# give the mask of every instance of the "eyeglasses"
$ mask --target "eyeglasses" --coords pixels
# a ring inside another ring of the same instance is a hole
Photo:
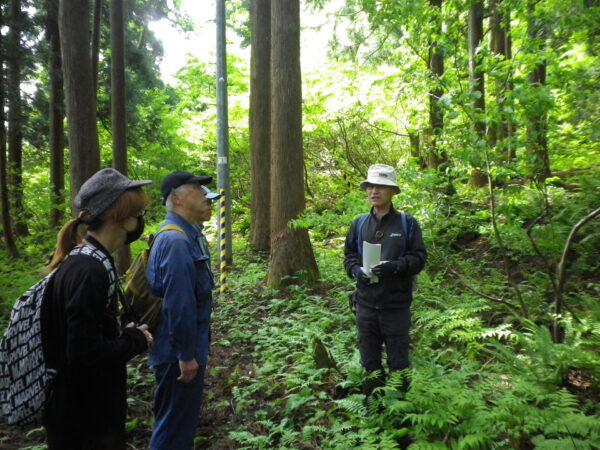
[[[382,190],[390,187],[389,186],[372,184],[368,183],[367,182],[365,190],[366,189],[367,190],[375,190],[373,189]]]

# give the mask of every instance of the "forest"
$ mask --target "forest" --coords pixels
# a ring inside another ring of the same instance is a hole
[[[150,179],[146,234],[154,233],[166,215],[159,191],[160,180],[171,171],[182,170],[214,176],[213,190],[222,187],[221,166],[226,163],[228,175],[226,202],[231,236],[225,257],[220,252],[221,211],[215,206],[207,227],[215,275],[222,280],[214,292],[212,335],[202,414],[212,420],[198,430],[194,448],[229,449],[600,449],[600,0],[224,0],[227,44],[247,49],[247,59],[230,50],[223,61],[190,57],[168,85],[160,76],[163,45],[149,24],[164,18],[184,33],[195,27],[178,0],[5,0],[0,2],[0,218],[0,329],[4,330],[14,301],[40,278],[53,252],[58,229],[76,213],[71,202],[84,181],[101,168],[113,167],[134,179]],[[367,375],[360,363],[355,321],[347,300],[355,285],[342,268],[345,238],[352,220],[371,207],[359,185],[375,162],[394,166],[400,190],[392,205],[418,218],[429,257],[425,268],[418,276],[412,305],[411,368],[394,374],[366,401],[359,387]],[[128,449],[147,449],[153,421],[152,402],[154,379],[146,357],[138,357],[128,364]],[[313,31],[306,12],[328,18],[332,30],[327,39],[326,62],[308,72],[301,69],[302,35]],[[46,449],[44,428],[21,429],[0,425],[0,449]],[[133,257],[148,246],[146,238],[118,251],[117,269],[123,274]]]

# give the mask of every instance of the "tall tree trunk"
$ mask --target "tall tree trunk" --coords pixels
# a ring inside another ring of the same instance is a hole
[[[410,153],[411,157],[416,159],[421,160],[421,137],[419,132],[414,130],[409,130],[408,135],[410,143]]]
[[[99,170],[100,164],[98,138],[96,124],[96,101],[92,73],[91,53],[89,39],[90,25],[90,15],[89,0],[60,0],[59,13],[59,31],[62,56],[67,115],[70,157],[71,193],[73,200],[84,181]]]
[[[251,37],[251,68],[249,125],[252,172],[252,194],[250,240],[251,245],[259,251],[268,251],[270,247],[270,146],[271,100],[270,81],[271,9],[271,0],[251,0],[250,5]]]
[[[110,28],[111,32],[111,87],[112,95],[111,99],[112,125],[112,141],[113,167],[127,177],[128,172],[127,159],[127,126],[126,103],[125,74],[124,27],[123,8],[123,0],[111,0]],[[123,274],[129,266],[131,261],[131,254],[129,244],[119,248],[116,252],[115,257],[116,269],[118,274]]]
[[[600,28],[596,26],[590,26],[587,31],[588,41],[587,51],[593,56],[598,56],[598,49],[597,45],[600,37]],[[593,8],[597,8],[600,4],[600,0],[583,0],[584,8],[593,10]],[[590,18],[594,18],[593,12],[590,11],[589,14]]]
[[[7,251],[12,258],[19,258],[19,253],[17,249],[12,231],[12,223],[10,215],[7,175],[7,152],[6,144],[7,140],[5,123],[5,104],[4,61],[5,49],[2,35],[0,32],[0,49],[2,57],[0,59],[0,201],[3,238]],[[4,17],[0,16],[0,26],[4,26]]]
[[[21,67],[23,51],[20,46],[21,32],[23,21],[20,0],[10,0],[10,18],[8,35],[7,39],[8,85],[8,183],[10,187],[10,194],[12,211],[16,214],[14,222],[15,233],[20,236],[28,235],[28,230],[23,212],[24,208],[24,198],[22,178],[22,148],[23,144],[22,121],[21,76]]]
[[[93,0],[94,11],[93,14],[93,22],[91,40],[91,50],[92,72],[94,91],[95,95],[97,95],[98,81],[98,67],[99,59],[100,39],[102,4],[102,0]]]
[[[445,152],[439,149],[438,142],[443,129],[443,112],[439,102],[443,92],[440,79],[444,72],[444,64],[442,51],[437,41],[432,41],[429,46],[428,69],[433,76],[432,83],[432,87],[429,93],[429,108],[430,134],[427,162],[426,166],[434,168],[447,161],[447,156]],[[434,18],[436,33],[439,37],[442,33],[442,0],[429,0],[434,12]]]
[[[530,87],[534,92],[528,105],[527,124],[527,139],[528,151],[532,153],[534,157],[533,177],[540,182],[551,176],[547,140],[547,106],[542,102],[537,101],[542,95],[542,90],[546,89],[546,62],[544,58],[538,56],[535,64],[528,76]],[[528,5],[528,15],[527,36],[529,42],[532,46],[531,53],[538,54],[544,52],[546,41],[545,25],[540,17],[536,16],[535,7],[537,1],[529,0]]]
[[[497,113],[495,116],[495,120],[491,122],[488,128],[488,144],[492,147],[497,147],[498,151],[505,154],[506,159],[510,161],[514,158],[514,151],[512,143],[512,136],[514,132],[514,123],[512,119],[512,115],[505,112],[506,108],[510,106],[510,102],[507,98],[512,91],[512,74],[507,64],[505,64],[505,69],[499,72],[499,76],[495,81],[495,94]],[[511,57],[510,18],[510,11],[506,9],[500,10],[501,0],[490,0],[490,50],[493,55],[503,61],[509,61]]]
[[[499,10],[499,4],[500,0],[489,0],[490,14],[490,50],[493,56],[502,58],[506,61],[506,34],[501,12]],[[494,121],[491,122],[488,131],[488,142],[490,147],[494,147],[498,142],[503,140],[506,136],[504,114],[503,115],[504,107],[503,106],[505,93],[503,88],[503,84],[501,80],[496,80],[495,92],[496,96],[496,101],[498,112]]]
[[[483,0],[475,0],[471,5],[469,9],[468,20],[468,36],[469,78],[471,92],[474,97],[472,106],[473,110],[473,120],[474,128],[477,138],[477,142],[474,149],[478,152],[485,151],[486,137],[486,126],[484,118],[485,110],[485,86],[484,73],[480,66],[480,57],[477,51],[482,44],[483,36]],[[483,165],[483,157],[478,154],[476,163],[474,161],[469,180],[469,185],[481,187],[486,184],[480,182],[485,179],[482,175],[481,169]]]
[[[471,91],[476,95],[473,101],[474,119],[475,130],[480,140],[484,140],[486,132],[486,127],[483,115],[485,114],[485,88],[484,75],[483,71],[480,67],[480,58],[476,52],[482,43],[483,37],[483,0],[476,0],[472,4],[469,10],[468,21],[468,42],[469,64],[469,75]]]
[[[516,131],[517,123],[512,113],[506,113],[507,147],[507,159],[510,161],[514,159],[516,155],[515,152],[515,147],[513,144],[513,138]],[[507,11],[506,16],[506,23],[505,42],[506,56],[507,60],[512,60],[512,37],[510,25],[510,11]],[[514,111],[514,101],[512,95],[514,89],[513,74],[512,69],[507,75],[506,90],[510,95],[508,95],[507,106],[512,108]]]
[[[58,228],[63,220],[64,188],[64,97],[62,73],[62,66],[58,25],[58,14],[59,0],[47,0],[46,4],[47,12],[47,37],[50,49],[49,62],[49,135],[50,157],[50,178],[51,200],[50,228]]]
[[[270,287],[281,287],[284,277],[293,275],[302,270],[304,279],[310,281],[318,278],[318,271],[307,229],[290,229],[287,222],[298,217],[304,208],[304,200],[301,93],[300,47],[300,9],[299,0],[278,0],[271,4],[271,90],[272,107],[271,112],[271,259],[269,266],[268,283]]]

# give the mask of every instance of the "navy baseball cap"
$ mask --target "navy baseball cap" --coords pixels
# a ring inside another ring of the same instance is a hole
[[[209,184],[212,180],[212,176],[196,176],[186,171],[176,171],[164,177],[161,183],[161,192],[163,199],[163,203],[165,203],[172,190],[177,188],[185,184],[190,184],[197,183],[201,185]]]

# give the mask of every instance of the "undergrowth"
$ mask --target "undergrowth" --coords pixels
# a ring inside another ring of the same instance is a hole
[[[233,403],[244,424],[228,434],[242,448],[334,448],[486,449],[491,448],[600,449],[599,376],[600,306],[591,299],[600,286],[592,274],[599,268],[586,257],[599,238],[591,233],[579,245],[571,263],[572,280],[586,280],[584,285],[571,282],[568,297],[570,311],[560,319],[565,329],[565,342],[554,343],[550,334],[552,286],[552,273],[543,257],[558,258],[570,226],[589,209],[589,199],[575,204],[578,194],[553,188],[544,193],[522,186],[497,200],[501,233],[529,315],[523,317],[503,267],[492,231],[486,195],[471,193],[467,208],[460,193],[450,200],[414,184],[416,189],[401,193],[394,202],[408,205],[421,222],[430,253],[427,270],[419,276],[413,307],[411,368],[391,377],[366,401],[359,388],[366,375],[360,367],[354,320],[346,299],[353,286],[342,270],[343,236],[353,217],[366,208],[360,195],[351,194],[334,202],[328,214],[308,212],[294,224],[310,228],[323,281],[316,287],[304,286],[300,275],[283,293],[264,288],[267,266],[241,245],[238,249],[237,270],[230,275],[230,294],[221,303],[214,323],[231,331],[232,347],[238,339],[249,345],[251,365],[231,373]],[[537,251],[526,233],[526,225],[541,213],[548,199],[557,213],[540,224],[532,233]],[[323,343],[333,363],[320,369],[314,348],[315,339]],[[248,255],[253,261],[247,265],[244,260]]]
[[[239,236],[234,240],[234,265],[228,277],[228,294],[216,297],[213,326],[219,338],[213,344],[233,365],[209,367],[211,377],[218,380],[222,393],[206,392],[209,408],[235,418],[227,435],[237,448],[362,449],[526,449],[600,449],[600,306],[597,301],[600,290],[599,235],[593,222],[584,227],[569,256],[564,315],[554,317],[553,302],[556,264],[571,226],[600,201],[597,177],[582,176],[566,183],[570,189],[553,185],[540,189],[519,184],[497,192],[496,218],[492,216],[486,191],[470,191],[457,181],[454,196],[445,195],[437,178],[430,174],[400,173],[411,181],[394,200],[396,206],[417,216],[430,254],[426,270],[419,275],[413,305],[411,368],[387,378],[387,383],[366,400],[359,389],[366,375],[360,365],[353,314],[348,308],[348,294],[354,287],[342,268],[344,233],[354,217],[368,208],[360,192],[334,199],[327,210],[311,205],[295,225],[309,228],[322,279],[314,286],[305,286],[299,273],[283,292],[266,288],[267,258],[252,251]],[[38,271],[51,249],[29,237],[25,259],[10,261],[3,253],[2,280],[3,317],[7,317],[8,305],[40,276]],[[152,380],[143,370],[143,360],[128,368],[136,397],[130,401],[143,417],[131,417],[129,429],[151,427],[150,396]],[[550,328],[556,320],[564,329],[564,342],[555,343]],[[502,244],[490,225],[494,218]],[[523,301],[517,303],[515,285]],[[134,253],[146,244],[138,243]]]

